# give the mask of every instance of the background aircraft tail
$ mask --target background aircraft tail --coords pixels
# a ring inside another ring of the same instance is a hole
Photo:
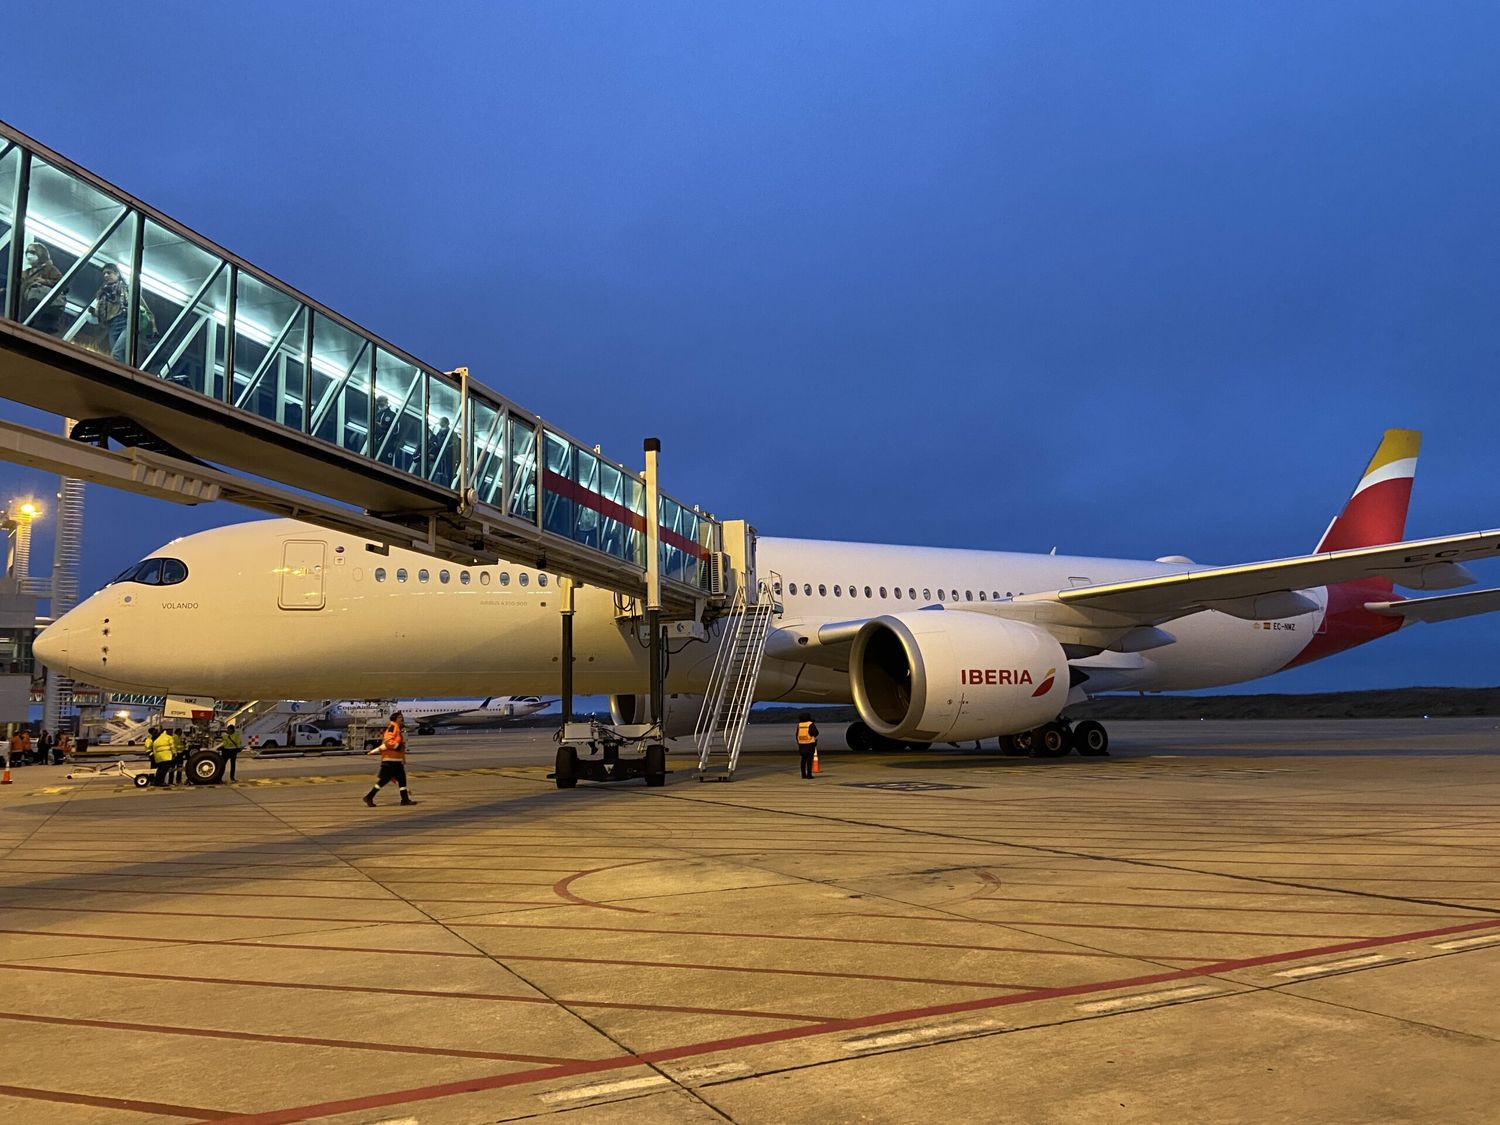
[[[1421,438],[1420,431],[1393,429],[1387,431],[1352,495],[1339,515],[1332,521],[1316,547],[1316,552],[1321,552],[1398,542],[1403,538]]]

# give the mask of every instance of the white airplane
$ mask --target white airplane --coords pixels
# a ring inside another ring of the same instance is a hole
[[[1068,723],[1063,708],[1100,692],[1196,690],[1248,681],[1368,642],[1415,622],[1434,622],[1500,609],[1500,588],[1406,601],[1392,588],[1445,589],[1474,582],[1463,562],[1500,555],[1500,530],[1402,542],[1420,434],[1389,430],[1346,506],[1309,555],[1232,566],[1204,567],[1180,556],[1144,561],[762,538],[756,548],[758,571],[773,578],[776,610],[755,698],[792,703],[854,703],[860,717],[846,735],[853,748],[1001,738],[1038,753],[1104,752],[1108,735],[1097,722]],[[560,633],[556,576],[515,565],[460,566],[285,519],[225,527],[175,540],[75,608],[37,638],[34,653],[48,666],[80,681],[128,692],[172,692],[238,699],[465,694],[501,682],[538,694],[558,690]],[[643,714],[648,655],[636,621],[619,618],[610,590],[578,590],[574,631],[576,692],[610,695],[617,720],[633,721]],[[674,644],[669,659],[667,733],[690,729],[724,631],[720,625],[708,640]],[[161,644],[162,637],[232,637],[234,644]]]
[[[336,703],[317,724],[332,729],[342,729],[354,722],[383,722],[393,710],[401,710],[408,725],[421,734],[431,734],[438,728],[490,729],[535,714],[551,704],[536,696],[493,696],[484,698],[448,699],[403,699],[392,702],[376,700],[344,700]]]

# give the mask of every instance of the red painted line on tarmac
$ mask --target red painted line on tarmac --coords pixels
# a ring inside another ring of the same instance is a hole
[[[534,929],[589,933],[612,933],[630,935],[658,935],[683,938],[725,938],[761,941],[796,941],[813,943],[867,945],[981,952],[1023,953],[1054,957],[1112,958],[1134,960],[1157,960],[1166,959],[1211,962],[1220,958],[1179,957],[1175,955],[1154,956],[1096,951],[1055,950],[955,942],[920,941],[905,939],[864,938],[786,933],[702,930],[593,925],[564,925],[552,923],[506,922],[471,922],[460,919],[445,919],[445,924],[451,927],[511,929]],[[957,925],[988,925],[980,920],[947,917],[918,919],[907,916],[890,916],[908,920],[926,920]]]
[[[1179,903],[1163,904],[1076,899],[1065,900],[994,895],[985,895],[986,901],[1040,904],[1059,906],[1090,906],[1150,909],[1244,912],[1266,914],[1325,915],[1357,917],[1398,917],[1441,919],[1446,918],[1467,918],[1469,915],[1441,914],[1430,911],[1350,911],[1288,907],[1284,908],[1259,906],[1187,905]],[[1201,894],[1212,895],[1214,891],[1200,891]]]
[[[197,939],[64,931],[3,928],[0,933],[55,938],[66,938],[204,946],[231,946],[245,948],[290,949],[338,954],[365,953],[400,956],[422,956],[490,959],[488,955],[480,952],[442,951],[279,942],[254,938],[230,939]],[[279,919],[289,923],[300,919]]]
[[[232,1111],[209,1109],[69,1092],[4,1085],[0,1085],[0,1095],[24,1099],[114,1109],[140,1113],[200,1120],[223,1120],[235,1116]]]
[[[0,1020],[131,1032],[156,1035],[175,1035],[229,1040],[318,1046],[357,1050],[554,1065],[562,1065],[579,1061],[562,1057],[470,1050],[455,1048],[436,1048],[413,1045],[235,1031],[216,1029],[52,1016],[0,1011]]]
[[[557,881],[551,889],[559,897],[573,904],[635,914],[644,914],[650,912],[634,908],[614,905],[587,899],[573,893],[570,889],[572,883],[583,877],[605,871],[610,871],[644,861],[633,861],[629,863],[597,868],[576,872]]]
[[[1209,976],[1244,969],[1484,929],[1500,927],[1500,918],[1465,924],[1212,963],[1199,967],[1113,980],[1061,986],[838,1020],[809,1027],[785,1029],[714,1040],[605,1059],[483,1077],[244,1115],[229,1119],[235,1125],[285,1125],[310,1118],[372,1109],[659,1063],[720,1052],[947,1015]]]
[[[805,1023],[820,1023],[834,1017],[758,1010],[601,1001],[592,999],[421,989],[181,975],[0,962],[0,971],[18,971],[131,979],[159,982],[241,986],[262,989],[279,989],[466,1000],[591,1008],[784,1020]]]
[[[1295,938],[1351,939],[1363,936],[1355,934],[1320,934],[1167,927],[1104,923],[1084,923],[1045,921],[1030,919],[996,919],[992,918],[958,919],[938,919],[929,917],[868,913],[843,912],[844,916],[896,919],[911,921],[969,922],[1003,926],[1072,928],[1193,934],[1203,934],[1215,936],[1245,936]]]
[[[503,963],[514,961],[558,963],[600,966],[626,966],[635,968],[664,969],[793,976],[833,980],[839,979],[864,980],[888,983],[906,983],[961,987],[1030,989],[1034,985],[1019,983],[916,977],[800,969],[667,961],[533,955],[496,953],[491,956]]]
[[[333,916],[276,915],[212,912],[199,912],[96,907],[24,905],[8,903],[9,908],[15,910],[105,914],[206,919],[238,919],[282,923],[318,922],[351,923],[370,925],[395,925],[430,924],[431,919],[425,916],[403,919]],[[406,900],[392,899],[381,901],[407,906]],[[138,894],[145,893],[131,891],[121,894]],[[535,901],[523,905],[538,905]]]

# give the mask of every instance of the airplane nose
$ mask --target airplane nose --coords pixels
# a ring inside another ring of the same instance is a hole
[[[66,671],[68,654],[70,629],[58,622],[48,626],[35,638],[32,648],[34,657],[43,664],[50,668],[60,672]]]

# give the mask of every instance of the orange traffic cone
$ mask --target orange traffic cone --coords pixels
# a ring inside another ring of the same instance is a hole
[[[816,776],[820,773],[820,767],[818,753],[815,748],[812,758],[811,770],[812,774]]]
[[[0,776],[0,784],[12,784],[11,773],[9,767],[5,767],[3,771],[3,776]]]

